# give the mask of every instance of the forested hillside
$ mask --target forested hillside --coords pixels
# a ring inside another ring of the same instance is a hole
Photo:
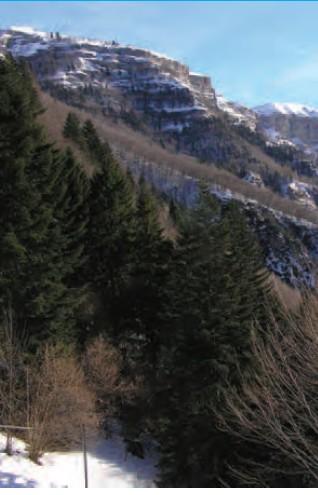
[[[138,181],[124,168],[91,120],[79,118],[74,111],[68,114],[58,143],[53,143],[44,124],[45,118],[31,75],[26,68],[9,57],[0,59],[0,331],[0,417],[3,424],[27,425],[32,428],[22,435],[29,445],[29,457],[36,462],[45,451],[67,449],[78,443],[82,426],[89,432],[106,432],[115,419],[119,424],[128,450],[143,457],[144,439],[149,437],[158,451],[158,487],[278,486],[316,486],[318,475],[316,463],[317,412],[314,388],[318,361],[307,356],[317,356],[318,349],[315,334],[316,312],[312,294],[307,294],[291,315],[287,315],[272,286],[257,237],[250,227],[242,203],[236,201],[218,202],[204,182],[200,183],[198,198],[191,208],[154,193],[142,174]],[[7,434],[7,453],[11,454],[11,429]],[[161,211],[169,211],[163,223]]]

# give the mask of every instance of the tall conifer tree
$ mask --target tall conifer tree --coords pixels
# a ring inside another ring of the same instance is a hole
[[[235,440],[229,438],[218,430],[214,417],[213,409],[220,406],[228,384],[239,386],[241,374],[248,373],[252,363],[251,348],[251,331],[253,320],[262,316],[262,302],[269,292],[262,260],[253,238],[236,206],[230,205],[223,214],[213,201],[207,189],[202,191],[200,204],[184,225],[179,239],[171,273],[169,302],[166,309],[167,319],[163,340],[160,369],[160,379],[162,390],[158,407],[161,411],[158,422],[158,437],[162,448],[161,465],[163,486],[205,487],[218,486],[226,465],[234,451]]]
[[[98,162],[100,170],[95,175],[92,180],[89,201],[89,211],[90,219],[88,227],[87,244],[87,254],[88,258],[87,271],[87,276],[94,287],[102,296],[104,306],[113,326],[117,327],[120,316],[120,305],[122,301],[123,294],[129,283],[133,261],[133,247],[135,232],[135,202],[133,186],[111,154],[107,145],[103,145],[99,150]]]

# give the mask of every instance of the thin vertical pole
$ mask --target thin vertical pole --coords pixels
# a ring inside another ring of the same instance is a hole
[[[9,391],[8,396],[9,394],[8,401],[9,405],[8,416],[9,423],[11,423],[13,418],[13,399],[14,401],[13,394],[13,320],[11,300],[8,304],[7,313],[7,329],[9,348]],[[10,430],[7,430],[6,451],[7,455],[12,455],[12,435]]]
[[[29,369],[30,368],[26,367],[26,384],[27,402],[27,425],[29,433],[28,437],[30,443],[30,402],[30,392],[29,373]]]
[[[82,442],[83,454],[84,470],[85,488],[88,488],[88,477],[87,458],[87,453],[86,438],[86,434],[85,425],[82,425]]]

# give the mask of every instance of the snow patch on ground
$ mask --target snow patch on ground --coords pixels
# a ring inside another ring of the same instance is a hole
[[[75,451],[63,453],[57,452],[44,454],[41,460],[41,465],[37,465],[28,459],[26,444],[20,440],[14,439],[14,456],[9,456],[3,453],[5,442],[5,436],[0,433],[0,488],[84,488],[83,461],[83,456],[81,452]],[[88,484],[89,488],[136,488],[155,487],[154,480],[156,473],[154,455],[149,453],[145,459],[141,459],[126,453],[123,441],[118,435],[108,439],[100,439],[88,445]]]

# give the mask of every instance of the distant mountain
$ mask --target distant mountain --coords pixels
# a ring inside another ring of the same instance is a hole
[[[284,142],[300,149],[308,155],[316,155],[318,151],[318,109],[299,104],[291,103],[270,103],[253,108],[257,115],[259,127],[263,130],[269,140],[276,142]]]
[[[272,114],[290,115],[302,117],[307,117],[318,118],[318,110],[314,108],[299,104],[295,103],[268,103],[263,105],[257,106],[253,109],[258,115],[267,116],[274,115]]]

